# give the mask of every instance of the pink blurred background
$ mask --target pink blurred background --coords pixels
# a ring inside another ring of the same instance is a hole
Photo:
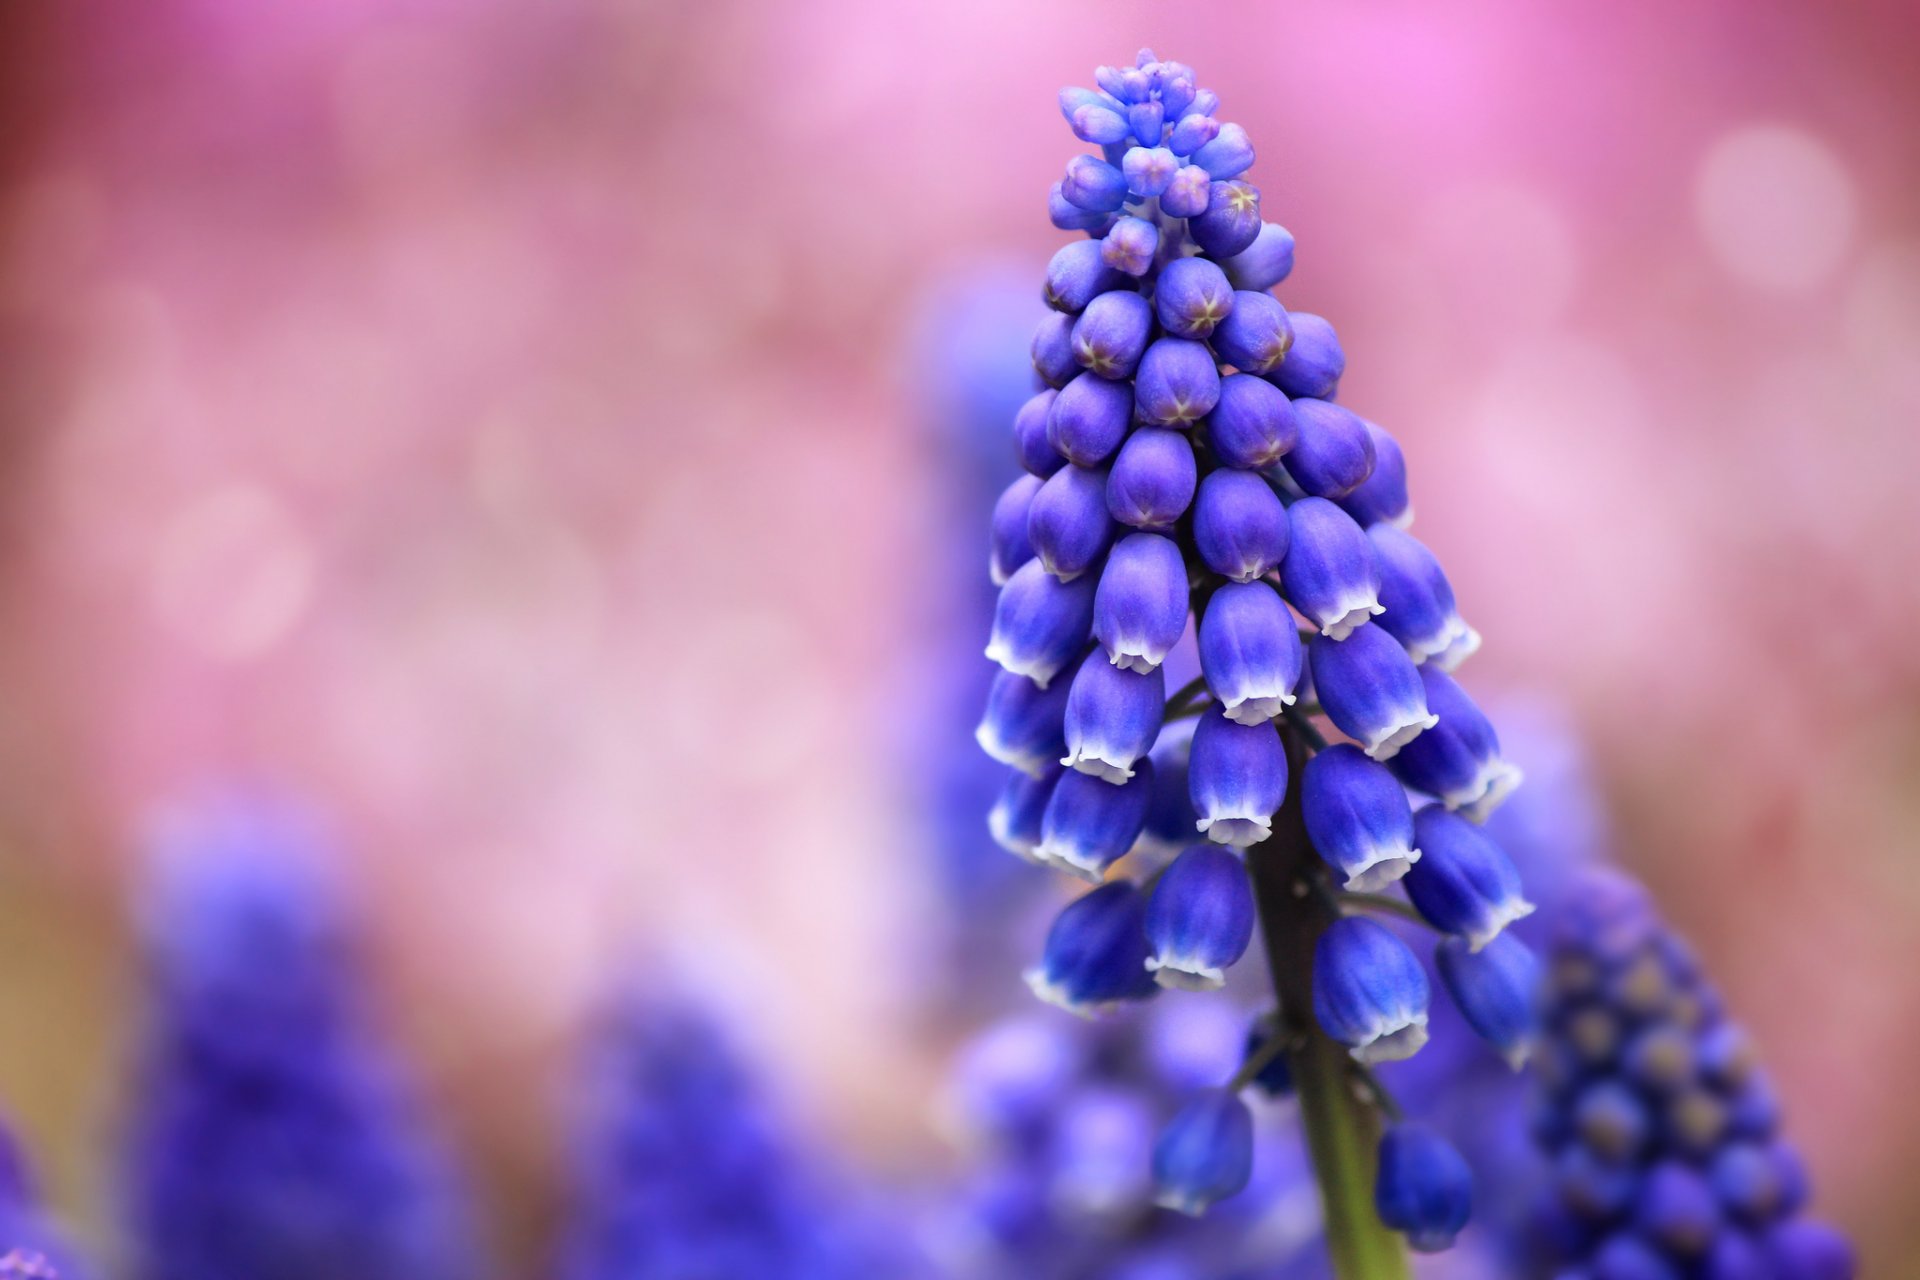
[[[907,669],[947,586],[927,572],[951,465],[928,441],[927,382],[910,339],[928,295],[1008,259],[1034,279],[1056,243],[1043,195],[1073,147],[1052,94],[1144,44],[1193,64],[1255,138],[1267,211],[1299,237],[1286,303],[1333,317],[1351,355],[1343,395],[1406,443],[1422,525],[1487,641],[1474,684],[1556,692],[1590,735],[1630,861],[1694,938],[1773,1060],[1827,1211],[1866,1241],[1870,1275],[1920,1247],[1907,1173],[1920,1159],[1920,1113],[1905,1058],[1920,1051],[1920,516],[1920,184],[1912,165],[1920,88],[1909,67],[1920,20],[1905,4],[1413,5],[720,3],[156,0],[10,8],[0,20],[0,354],[0,707],[0,1095],[44,1156],[58,1200],[92,1220],[132,980],[122,935],[144,814],[179,789],[240,771],[294,780],[337,814],[390,998],[517,1248],[551,1216],[552,1142],[538,1100],[582,1008],[634,941],[731,998],[823,1124],[885,1163],[924,1152],[928,1094],[951,1030],[915,1012],[913,936],[935,888],[894,748],[915,707]]]

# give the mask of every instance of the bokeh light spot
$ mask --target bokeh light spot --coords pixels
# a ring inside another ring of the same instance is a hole
[[[1796,127],[1773,125],[1744,127],[1722,138],[1709,152],[1697,177],[1695,215],[1708,248],[1724,269],[1741,281],[1766,290],[1787,293],[1803,292],[1819,285],[1833,275],[1848,247],[1857,218],[1857,195],[1852,178],[1839,157],[1823,141]]]

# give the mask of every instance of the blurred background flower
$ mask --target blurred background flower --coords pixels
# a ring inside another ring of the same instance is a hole
[[[339,819],[342,876],[362,890],[370,960],[511,1256],[532,1259],[561,1217],[562,1155],[526,1087],[563,1080],[563,1048],[627,938],[660,938],[751,999],[751,1028],[825,1127],[885,1168],[922,1160],[936,1143],[925,1115],[967,1002],[929,999],[927,981],[967,954],[939,900],[978,889],[924,807],[937,738],[977,696],[923,674],[955,635],[953,574],[985,574],[948,544],[1006,479],[952,397],[982,390],[951,290],[1003,267],[1027,281],[1058,239],[1035,199],[1058,170],[1053,91],[1141,44],[1206,67],[1230,118],[1259,123],[1268,210],[1305,244],[1288,301],[1339,318],[1356,371],[1342,397],[1396,432],[1424,499],[1419,524],[1488,644],[1477,679],[1554,690],[1591,744],[1622,849],[1764,1046],[1829,1214],[1862,1240],[1869,1275],[1920,1245],[1903,1178],[1920,1154],[1920,1116],[1898,1071],[1920,1026],[1914,776],[1920,765],[1920,525],[1910,510],[1920,392],[1920,221],[1909,154],[1920,91],[1905,67],[1920,18],[1897,4],[1563,8],[1490,0],[1458,8],[1090,5],[687,4],[562,0],[547,4],[83,2],[0,16],[0,352],[0,511],[0,1008],[17,1032],[0,1083],[57,1204],[99,1231],[101,1134],[136,993],[123,902],[142,874],[133,836],[155,804],[212,776],[293,777]],[[976,992],[1018,977],[996,959],[956,988]]]

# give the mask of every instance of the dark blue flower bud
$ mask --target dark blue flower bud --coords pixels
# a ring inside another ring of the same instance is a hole
[[[1202,250],[1217,261],[1235,256],[1253,245],[1262,225],[1259,193],[1252,185],[1242,181],[1215,181],[1210,186],[1204,211],[1188,219],[1189,234]]]
[[[1344,509],[1364,526],[1382,523],[1405,529],[1412,524],[1413,512],[1409,497],[1405,460],[1399,445],[1390,434],[1371,422],[1364,422],[1374,453],[1373,467],[1366,480],[1340,500]]]
[[[1129,135],[1130,129],[1125,116],[1105,106],[1090,103],[1076,108],[1068,120],[1074,135],[1082,141],[1099,145],[1105,145],[1121,141]]]
[[[1109,380],[1091,372],[1083,372],[1059,392],[1048,415],[1047,438],[1055,450],[1070,461],[1085,467],[1097,466],[1111,456],[1125,438],[1133,408],[1133,392],[1125,382]]]
[[[1254,151],[1246,131],[1238,124],[1228,123],[1222,125],[1216,137],[1194,152],[1192,162],[1205,169],[1214,180],[1232,179],[1245,172],[1253,165]]]
[[[1722,1232],[1700,1265],[1699,1280],[1751,1280],[1768,1274],[1768,1262],[1760,1245],[1746,1234],[1735,1232]]]
[[[1084,659],[1072,680],[1064,712],[1065,755],[1060,764],[1117,785],[1135,776],[1134,765],[1149,753],[1160,729],[1165,701],[1164,676],[1157,667],[1146,674],[1113,665],[1097,648]]]
[[[1330,924],[1316,942],[1312,978],[1315,1017],[1324,1031],[1336,1041],[1347,1046],[1357,1060],[1367,1063],[1398,1060],[1412,1056],[1427,1040],[1429,985],[1421,964],[1407,945],[1382,925],[1361,917],[1345,917]]]
[[[1444,984],[1471,1028],[1498,1051],[1516,1071],[1525,1064],[1537,1030],[1536,1006],[1539,983],[1539,963],[1530,949],[1511,934],[1502,934],[1476,952],[1461,938],[1445,937],[1436,948],[1436,963]]]
[[[1058,763],[1051,763],[1041,776],[1035,777],[1017,770],[1011,770],[988,816],[989,832],[997,844],[1027,861],[1043,864],[1036,851],[1043,837],[1044,811],[1063,769]]]
[[[1036,559],[1020,567],[1000,591],[986,656],[1008,671],[1028,678],[1044,689],[1060,671],[1078,660],[1090,636],[1096,583],[1087,578],[1071,583],[1061,583]]]
[[[1428,805],[1415,814],[1415,836],[1423,856],[1404,879],[1408,895],[1425,919],[1440,931],[1463,937],[1474,951],[1485,947],[1511,922],[1531,914],[1535,908],[1521,896],[1520,878],[1510,859],[1479,827],[1437,805]]]
[[[1066,460],[1053,447],[1048,438],[1048,429],[1052,405],[1058,393],[1050,388],[1040,392],[1028,400],[1016,414],[1014,429],[1017,449],[1022,465],[1029,473],[1044,478],[1050,476],[1066,465]]]
[[[1438,721],[1428,710],[1418,672],[1399,645],[1375,626],[1359,626],[1346,638],[1338,641],[1325,634],[1315,637],[1309,648],[1309,666],[1320,703],[1336,727],[1359,743],[1374,760],[1388,760]]]
[[[1189,437],[1174,429],[1143,427],[1134,431],[1122,446],[1112,466],[1107,485],[1108,512],[1122,524],[1144,529],[1167,529],[1190,507],[1197,486],[1197,467]]]
[[[1066,245],[1055,253],[1047,268],[1043,297],[1047,305],[1058,311],[1077,313],[1099,294],[1129,285],[1129,278],[1106,264],[1102,258],[1100,242],[1093,240],[1083,240]]]
[[[1381,603],[1386,609],[1378,624],[1402,643],[1417,664],[1431,661],[1439,670],[1449,672],[1479,648],[1480,637],[1460,616],[1450,583],[1433,552],[1411,535],[1384,522],[1368,529],[1379,570]]]
[[[1068,201],[1062,191],[1062,184],[1056,181],[1049,190],[1048,205],[1049,219],[1056,228],[1067,231],[1083,231],[1097,237],[1110,225],[1114,218],[1114,214],[1084,210]]]
[[[1198,632],[1198,650],[1207,685],[1228,719],[1247,725],[1265,724],[1293,702],[1305,658],[1293,617],[1270,584],[1256,581],[1223,585],[1209,599]]]
[[[1206,1090],[1190,1100],[1164,1129],[1154,1149],[1153,1166],[1157,1205],[1197,1217],[1218,1201],[1237,1194],[1246,1187],[1252,1172],[1253,1137],[1251,1112],[1235,1093],[1223,1088]]]
[[[1272,724],[1242,725],[1230,720],[1216,707],[1201,713],[1195,729],[1189,760],[1189,794],[1197,816],[1196,829],[1212,842],[1245,848],[1269,837],[1273,819],[1285,798],[1288,773],[1285,751]]]
[[[1273,374],[1275,382],[1292,398],[1330,399],[1336,394],[1345,366],[1344,352],[1332,327],[1322,316],[1296,311],[1290,313],[1293,322],[1294,344],[1285,363]]]
[[[1073,205],[1088,211],[1113,212],[1121,208],[1127,197],[1127,184],[1123,172],[1114,165],[1087,155],[1077,155],[1070,160],[1061,183],[1063,196]]]
[[[1029,506],[1028,539],[1037,559],[1047,572],[1068,583],[1099,565],[1116,531],[1105,505],[1106,470],[1069,465],[1044,481]]]
[[[1359,892],[1373,892],[1401,879],[1422,854],[1415,845],[1414,816],[1403,789],[1387,770],[1351,744],[1336,744],[1314,755],[1303,769],[1301,799],[1304,821],[1312,845],[1322,858],[1345,875],[1344,888]]]
[[[1159,231],[1153,224],[1137,217],[1127,216],[1118,219],[1102,240],[1102,259],[1106,264],[1131,276],[1144,276],[1154,264],[1160,241]]]
[[[1155,307],[1160,324],[1175,337],[1206,339],[1233,309],[1234,295],[1226,276],[1219,266],[1203,257],[1179,258],[1164,269],[1155,286]]]
[[[1262,476],[1249,472],[1222,468],[1211,473],[1200,482],[1194,507],[1193,534],[1196,547],[1204,563],[1215,572],[1237,582],[1250,582],[1279,567],[1289,549],[1290,531],[1287,510]]]
[[[1200,845],[1181,853],[1161,876],[1151,895],[1145,927],[1153,953],[1146,964],[1160,986],[1190,990],[1215,990],[1224,985],[1225,971],[1240,959],[1251,941],[1256,915],[1251,882],[1239,855],[1214,845]]]
[[[1191,219],[1204,214],[1208,207],[1211,194],[1211,179],[1203,168],[1189,164],[1179,170],[1160,199],[1162,211],[1172,217]]]
[[[1409,1246],[1418,1252],[1429,1253],[1448,1250],[1472,1214],[1472,1176],[1466,1161],[1450,1143],[1425,1125],[1403,1123],[1392,1126],[1381,1138],[1375,1192],[1375,1206],[1382,1223],[1406,1236]]]
[[[1028,514],[1033,498],[1041,486],[1040,477],[1025,473],[1008,486],[996,502],[991,523],[989,570],[992,583],[1001,587],[1018,567],[1033,558],[1034,553],[1027,532]]]
[[[1585,1146],[1604,1159],[1617,1163],[1626,1163],[1638,1156],[1646,1142],[1651,1124],[1641,1100],[1633,1089],[1617,1079],[1602,1079],[1583,1090],[1573,1102],[1572,1117],[1574,1133]]]
[[[1036,777],[1043,775],[1067,748],[1064,725],[1068,704],[1067,681],[1054,681],[1044,690],[1024,676],[999,670],[991,683],[983,716],[976,730],[976,740],[984,752],[996,761]]]
[[[1246,373],[1266,374],[1283,361],[1293,340],[1286,311],[1270,293],[1242,290],[1236,292],[1234,308],[1212,336],[1212,346],[1221,359]]]
[[[1277,1011],[1271,1010],[1256,1018],[1248,1029],[1243,1057],[1250,1060],[1257,1055],[1265,1055],[1268,1059],[1251,1081],[1253,1087],[1270,1099],[1281,1099],[1293,1095],[1295,1088],[1290,1062],[1285,1052],[1269,1052],[1272,1042],[1282,1031]]]
[[[1377,564],[1371,543],[1357,524],[1334,504],[1322,498],[1309,497],[1297,501],[1286,511],[1291,531],[1286,555],[1280,567],[1283,588],[1289,601],[1330,639],[1344,640],[1371,618],[1385,611],[1378,598],[1380,586]]]
[[[1437,725],[1406,747],[1394,761],[1394,771],[1405,785],[1434,797],[1477,822],[1484,820],[1522,780],[1522,772],[1501,756],[1498,738],[1486,717],[1451,677],[1429,665],[1419,669],[1428,709],[1439,719]]]
[[[1187,571],[1176,542],[1155,532],[1129,534],[1114,547],[1100,578],[1095,604],[1094,634],[1113,665],[1137,672],[1156,671],[1185,630],[1189,599]]]
[[[1597,1251],[1590,1265],[1591,1280],[1681,1280],[1682,1272],[1670,1262],[1655,1248],[1637,1236],[1630,1234],[1618,1234],[1609,1238]]]
[[[1267,291],[1286,279],[1293,266],[1295,245],[1293,236],[1284,226],[1264,222],[1253,243],[1221,264],[1237,290]]]
[[[1041,842],[1034,854],[1043,864],[1097,884],[1109,866],[1130,851],[1142,830],[1153,789],[1151,761],[1138,761],[1132,778],[1118,785],[1076,769],[1065,772],[1056,785],[1043,814]]]
[[[1580,1216],[1592,1220],[1604,1220],[1622,1213],[1631,1204],[1638,1187],[1638,1173],[1635,1167],[1597,1154],[1585,1145],[1574,1143],[1567,1146],[1556,1160],[1552,1172],[1554,1189],[1563,1201]]]
[[[1260,471],[1275,464],[1292,448],[1299,432],[1290,401],[1268,381],[1248,373],[1235,373],[1222,380],[1220,397],[1205,426],[1208,443],[1219,463],[1229,467]],[[1189,259],[1198,263],[1205,259]]]
[[[1064,386],[1081,372],[1073,353],[1071,336],[1076,317],[1069,313],[1049,312],[1037,327],[1031,347],[1032,362],[1036,372],[1049,387],[1055,390]],[[1051,396],[1042,391],[1047,397],[1047,405],[1051,404]],[[1044,440],[1044,414],[1041,425]]]
[[[1726,1145],[1715,1157],[1708,1172],[1716,1195],[1732,1216],[1752,1224],[1768,1222],[1797,1209],[1796,1196],[1804,1193],[1804,1174],[1795,1155],[1784,1144],[1741,1141]]]
[[[1153,307],[1140,293],[1113,291],[1094,298],[1077,318],[1072,331],[1072,348],[1078,364],[1104,379],[1123,379],[1132,375],[1146,346],[1153,324]]]
[[[1092,1016],[1124,1001],[1141,999],[1157,990],[1144,966],[1149,952],[1144,931],[1145,899],[1136,886],[1127,881],[1116,881],[1099,886],[1066,906],[1054,920],[1045,942],[1041,962],[1025,974],[1028,985],[1038,998],[1081,1016]],[[1067,775],[1062,784],[1072,782],[1077,775]]]
[[[1220,132],[1220,123],[1209,116],[1190,115],[1178,120],[1168,139],[1168,147],[1177,157],[1190,157],[1202,147],[1214,140]]]
[[[1347,496],[1370,476],[1374,463],[1373,442],[1362,419],[1342,407],[1321,399],[1294,399],[1299,432],[1298,441],[1284,463],[1288,473],[1305,493],[1334,500]]]
[[[1854,1280],[1857,1264],[1852,1248],[1844,1236],[1825,1224],[1813,1220],[1800,1219],[1778,1226],[1767,1234],[1764,1249],[1773,1269],[1772,1276],[1781,1280]]]
[[[1668,1160],[1655,1165],[1643,1179],[1634,1211],[1634,1222],[1642,1236],[1679,1258],[1697,1258],[1708,1251],[1721,1226],[1720,1207],[1710,1187],[1698,1173],[1679,1162]]]
[[[1142,358],[1135,381],[1136,410],[1140,420],[1151,425],[1189,426],[1211,412],[1218,400],[1220,380],[1212,355],[1202,342],[1165,336],[1151,343]]]
[[[1165,121],[1164,110],[1160,102],[1149,101],[1135,104],[1129,111],[1129,121],[1133,138],[1146,147],[1157,147],[1162,138]]]

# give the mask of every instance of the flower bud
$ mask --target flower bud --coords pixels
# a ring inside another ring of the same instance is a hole
[[[1149,753],[1160,729],[1165,702],[1164,676],[1157,667],[1144,674],[1112,664],[1098,648],[1089,653],[1074,676],[1064,710],[1065,754],[1062,765],[1118,785],[1135,776],[1134,764]]]
[[[1697,1172],[1676,1161],[1668,1160],[1655,1165],[1642,1181],[1634,1212],[1634,1223],[1642,1237],[1662,1247],[1675,1258],[1696,1258],[1708,1252],[1721,1226],[1721,1210],[1709,1185]]]
[[[1178,157],[1190,157],[1203,146],[1213,141],[1220,131],[1220,123],[1209,116],[1190,115],[1179,120],[1168,139],[1168,147]]]
[[[1098,237],[1113,222],[1114,214],[1082,209],[1068,201],[1059,182],[1055,182],[1050,189],[1048,201],[1049,219],[1056,228],[1066,231],[1083,231]]]
[[[1206,169],[1215,180],[1228,180],[1246,172],[1254,162],[1254,150],[1244,127],[1234,123],[1226,123],[1221,126],[1215,138],[1198,148],[1192,155],[1192,162]]]
[[[1030,352],[1035,371],[1048,386],[1056,390],[1064,386],[1080,373],[1080,369],[1072,349],[1071,336],[1076,317],[1064,312],[1048,312],[1036,328]],[[1041,392],[1050,407],[1052,396],[1050,392]],[[1044,418],[1042,424],[1044,439]]]
[[[1142,357],[1135,380],[1136,410],[1140,420],[1151,425],[1189,426],[1211,412],[1218,400],[1220,380],[1217,366],[1206,346],[1196,341],[1171,337],[1154,340]]]
[[[1144,926],[1154,954],[1145,962],[1160,986],[1190,990],[1215,990],[1224,985],[1225,971],[1242,957],[1251,940],[1255,922],[1255,906],[1248,871],[1237,855],[1215,845],[1199,845],[1180,854],[1164,872],[1153,889]]]
[[[1138,672],[1156,671],[1185,631],[1189,600],[1187,572],[1177,544],[1163,535],[1142,532],[1128,535],[1114,547],[1100,578],[1095,601],[1094,634],[1115,666]]]
[[[1346,409],[1325,400],[1295,399],[1294,404],[1299,431],[1298,441],[1285,460],[1286,471],[1305,493],[1329,499],[1344,498],[1365,481],[1371,473],[1374,463],[1373,443],[1363,420]]]
[[[1100,564],[1116,529],[1106,508],[1106,470],[1069,465],[1044,481],[1029,505],[1027,538],[1040,565],[1063,583],[1071,582]]]
[[[1292,615],[1269,584],[1256,581],[1221,585],[1209,600],[1197,634],[1200,660],[1209,691],[1220,702],[1225,718],[1244,725],[1265,724],[1292,703],[1305,657]]]
[[[1190,1100],[1164,1129],[1154,1149],[1152,1165],[1157,1190],[1155,1202],[1162,1207],[1197,1216],[1214,1203],[1243,1191],[1251,1176],[1253,1143],[1252,1114],[1235,1093],[1223,1088],[1205,1090]]]
[[[1114,165],[1087,155],[1076,155],[1069,161],[1061,183],[1063,196],[1072,204],[1084,210],[1107,213],[1119,210],[1127,199],[1127,186],[1124,174]]]
[[[1111,456],[1125,438],[1132,412],[1132,394],[1127,382],[1107,379],[1091,372],[1083,372],[1057,394],[1048,415],[1047,439],[1056,452],[1082,467],[1097,466]]]
[[[1286,361],[1273,375],[1275,381],[1290,398],[1329,399],[1335,395],[1345,366],[1344,353],[1332,327],[1323,317],[1310,313],[1296,311],[1290,313],[1294,340]]]
[[[1450,1143],[1425,1125],[1401,1123],[1389,1128],[1380,1141],[1374,1204],[1383,1224],[1405,1235],[1409,1246],[1419,1253],[1434,1253],[1450,1248],[1470,1217],[1472,1205],[1472,1176],[1466,1161]]]
[[[1161,530],[1171,528],[1190,506],[1197,486],[1197,467],[1191,442],[1182,432],[1165,428],[1143,427],[1136,429],[1121,446],[1112,466],[1106,489],[1108,513],[1119,523],[1140,529]]]
[[[1460,618],[1451,585],[1434,554],[1410,534],[1383,522],[1368,529],[1380,577],[1380,602],[1386,610],[1378,625],[1401,642],[1417,665],[1431,661],[1440,671],[1450,671],[1479,648],[1480,636]]]
[[[1048,440],[1048,423],[1052,405],[1058,393],[1049,389],[1038,393],[1027,401],[1016,414],[1014,428],[1017,449],[1022,465],[1029,473],[1042,478],[1051,476],[1067,463]]]
[[[1092,1016],[1124,1001],[1141,999],[1157,990],[1145,968],[1148,949],[1144,931],[1145,899],[1136,886],[1124,880],[1103,884],[1066,906],[1054,920],[1045,942],[1041,962],[1026,973],[1027,985],[1040,999],[1082,1016]]]
[[[1033,558],[1034,553],[1027,531],[1029,508],[1041,485],[1040,477],[1025,473],[1010,484],[996,501],[991,522],[989,573],[994,586],[1003,586],[1014,570]]]
[[[1580,1216],[1597,1221],[1614,1217],[1623,1212],[1631,1202],[1638,1185],[1637,1170],[1632,1166],[1602,1157],[1580,1142],[1567,1145],[1555,1162],[1552,1174],[1555,1192]]]
[[[1132,277],[1143,277],[1152,267],[1159,248],[1160,235],[1156,225],[1143,219],[1127,216],[1118,219],[1101,240],[1103,263]]]
[[[1164,107],[1157,101],[1146,101],[1134,105],[1129,112],[1129,120],[1133,137],[1144,147],[1157,147],[1161,141],[1165,123]]]
[[[1074,135],[1082,141],[1098,145],[1105,145],[1121,141],[1127,137],[1130,131],[1126,117],[1108,107],[1089,103],[1076,108],[1068,120]]]
[[[1069,769],[1058,781],[1043,814],[1042,839],[1034,853],[1044,864],[1097,884],[1107,868],[1130,850],[1144,825],[1153,785],[1151,761],[1141,760],[1130,779],[1117,785],[1087,773]]]
[[[1194,506],[1193,535],[1195,546],[1208,568],[1236,582],[1250,582],[1280,566],[1288,550],[1290,534],[1287,510],[1263,477],[1251,472],[1223,469],[1214,471],[1201,481]]]
[[[1113,291],[1094,298],[1074,323],[1071,340],[1076,363],[1104,379],[1116,380],[1131,377],[1145,348],[1153,322],[1152,305],[1140,294],[1128,291]]]
[[[1231,312],[1234,302],[1234,292],[1221,268],[1205,258],[1190,257],[1173,260],[1162,272],[1155,286],[1155,309],[1161,325],[1173,336],[1198,340],[1205,340]]]
[[[1294,237],[1285,227],[1264,222],[1253,243],[1221,264],[1236,290],[1266,291],[1284,281],[1291,272],[1294,258]]]
[[[1439,806],[1430,804],[1415,814],[1415,836],[1423,856],[1404,878],[1408,896],[1424,918],[1438,930],[1464,938],[1472,951],[1480,951],[1512,922],[1533,913],[1534,907],[1521,896],[1520,877],[1507,855],[1475,825]]]
[[[1015,769],[1010,771],[988,816],[989,832],[999,847],[1037,865],[1043,865],[1036,852],[1043,836],[1042,826],[1044,811],[1063,769],[1058,763],[1050,763],[1038,778]]]
[[[1024,1134],[1036,1131],[1074,1086],[1080,1065],[1080,1045],[1059,1020],[1033,1012],[1003,1019],[969,1041],[960,1051],[948,1092],[952,1108],[969,1131],[983,1135]]]
[[[1374,760],[1387,761],[1438,721],[1428,710],[1418,671],[1398,644],[1376,626],[1362,625],[1341,641],[1324,634],[1314,638],[1309,648],[1309,666],[1320,703],[1336,727],[1357,741]]]
[[[1270,293],[1241,290],[1235,293],[1234,307],[1212,336],[1212,346],[1221,359],[1246,373],[1265,374],[1279,366],[1286,357],[1292,338],[1287,312]]]
[[[1142,1091],[1113,1084],[1095,1083],[1069,1092],[1058,1101],[1048,1133],[1045,1181],[1047,1211],[1064,1213],[1071,1221],[1106,1219],[1137,1207],[1148,1193],[1155,1115]]]
[[[1000,592],[986,656],[1008,671],[1027,678],[1044,689],[1061,670],[1079,658],[1091,632],[1095,585],[1089,578],[1067,584],[1058,581],[1037,559],[1018,568]]]
[[[1196,724],[1189,760],[1189,793],[1197,818],[1196,829],[1212,842],[1245,848],[1269,837],[1273,819],[1285,798],[1288,773],[1286,755],[1278,734],[1271,724],[1243,725],[1230,720],[1216,707],[1203,711]]]
[[[1476,952],[1460,937],[1445,937],[1436,948],[1436,963],[1443,983],[1473,1031],[1495,1048],[1516,1072],[1526,1063],[1537,1028],[1536,1007],[1540,966],[1531,950],[1511,934],[1502,934]]]
[[[1202,214],[1207,210],[1211,196],[1212,181],[1206,170],[1196,165],[1187,164],[1178,171],[1160,198],[1162,211],[1171,217],[1191,219]]]
[[[1217,261],[1232,257],[1250,247],[1257,238],[1261,225],[1259,192],[1251,184],[1241,181],[1215,181],[1211,183],[1204,212],[1188,219],[1188,233],[1202,250]]]
[[[1327,499],[1308,497],[1295,502],[1286,512],[1291,532],[1280,572],[1287,599],[1329,638],[1343,641],[1371,618],[1385,611],[1378,598],[1380,586],[1376,557],[1366,535],[1353,520]]]
[[[1131,148],[1124,157],[1122,167],[1128,186],[1129,194],[1136,199],[1155,198],[1165,192],[1180,168],[1180,161],[1172,151],[1162,146],[1144,145]]]
[[[1498,738],[1486,717],[1451,677],[1429,665],[1418,670],[1428,709],[1439,719],[1436,726],[1405,747],[1394,762],[1394,771],[1405,785],[1432,796],[1476,822],[1484,821],[1522,780],[1522,772],[1501,756]]]
[[[1217,93],[1211,90],[1201,89],[1197,93],[1192,103],[1183,115],[1199,114],[1209,116],[1213,116],[1218,109],[1219,101]]]
[[[1427,1041],[1429,983],[1418,959],[1398,937],[1373,920],[1347,916],[1331,923],[1316,942],[1312,978],[1315,1019],[1330,1037],[1348,1047],[1355,1058],[1364,1063],[1400,1060],[1412,1056]]]
[[[1335,744],[1314,755],[1304,767],[1301,796],[1304,822],[1312,845],[1322,858],[1345,875],[1344,888],[1358,892],[1376,891],[1402,878],[1422,854],[1415,844],[1413,813],[1403,790],[1387,769],[1350,744]]]
[[[1784,1280],[1854,1280],[1857,1264],[1852,1248],[1844,1236],[1826,1224],[1808,1219],[1799,1219],[1777,1226],[1766,1235],[1764,1248],[1773,1270],[1772,1274]]]
[[[1076,313],[1084,308],[1096,295],[1128,285],[1128,277],[1110,267],[1102,260],[1100,242],[1093,240],[1084,240],[1069,244],[1056,252],[1048,265],[1043,296],[1048,306],[1058,311]]]
[[[1124,119],[1125,111],[1124,105],[1108,93],[1083,87],[1069,87],[1060,90],[1057,99],[1060,112],[1071,128],[1077,112],[1086,107],[1098,107],[1112,111],[1116,115]]]
[[[1372,422],[1362,420],[1373,446],[1374,465],[1366,480],[1339,501],[1343,508],[1364,527],[1380,523],[1403,529],[1412,525],[1413,511],[1409,498],[1406,464],[1400,447],[1391,435]]]
[[[1044,690],[1022,675],[999,670],[991,683],[983,716],[976,730],[976,742],[995,761],[1037,777],[1043,775],[1067,748],[1064,725],[1068,704],[1067,681],[1054,681]]]
[[[1236,373],[1223,378],[1218,402],[1206,421],[1206,438],[1218,462],[1228,467],[1259,471],[1276,464],[1293,446],[1299,433],[1291,403],[1270,382],[1248,373]]]

